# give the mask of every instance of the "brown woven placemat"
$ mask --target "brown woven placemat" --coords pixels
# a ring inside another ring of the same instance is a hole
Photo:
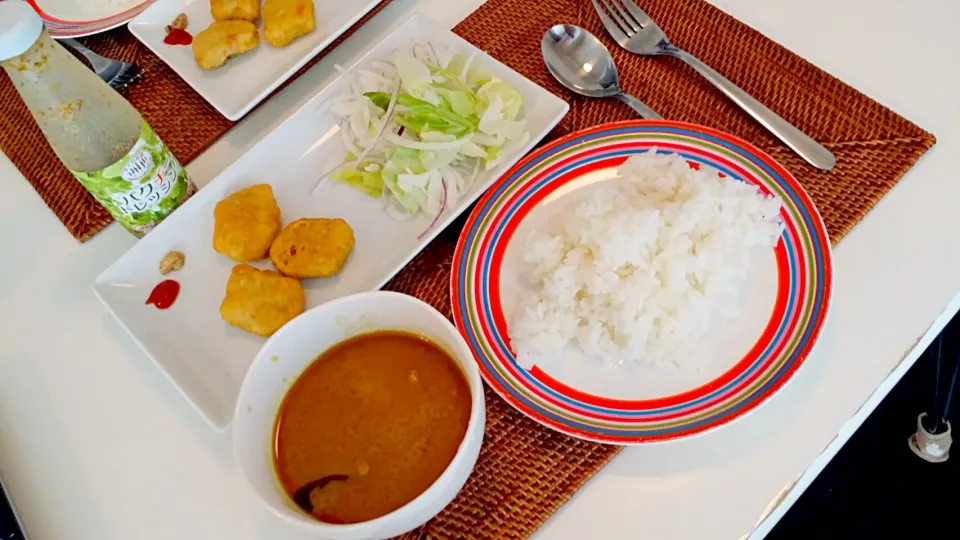
[[[605,122],[633,118],[632,110],[613,100],[589,100],[571,96],[550,78],[540,60],[539,41],[547,27],[562,21],[588,28],[609,46],[620,68],[623,86],[669,119],[684,120],[720,129],[754,143],[786,166],[812,195],[834,244],[866,214],[935,141],[933,136],[702,0],[638,0],[678,46],[686,48],[833,151],[839,162],[830,174],[816,171],[779,143],[690,70],[674,60],[635,57],[618,48],[606,35],[588,0],[491,0],[456,27],[454,31],[537,83],[570,101],[571,111],[550,137]],[[523,538],[534,531],[618,452],[619,448],[576,440],[540,427],[488,391],[486,437],[475,471],[457,498],[439,516],[403,538]],[[90,41],[94,49],[135,60],[149,70],[146,80],[131,89],[129,97],[183,162],[189,162],[231,126],[123,30]],[[0,144],[76,237],[88,237],[110,220],[73,180],[59,173],[49,152],[43,160],[44,143],[29,118],[10,105],[12,92],[6,79],[0,80]],[[445,231],[386,287],[415,295],[450,315],[448,286],[452,254],[462,220]],[[192,111],[186,119],[179,108],[173,113],[164,101],[173,97]]]

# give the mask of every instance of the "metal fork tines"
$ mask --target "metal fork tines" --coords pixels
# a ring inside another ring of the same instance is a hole
[[[87,58],[96,74],[113,88],[119,90],[137,81],[141,73],[134,64],[117,60],[105,58],[92,51],[75,39],[61,39],[60,42],[75,50]]]
[[[699,73],[736,104],[809,163],[822,170],[830,170],[836,165],[836,159],[831,152],[768,108],[710,67],[691,54],[673,45],[666,35],[644,11],[631,0],[591,0],[607,31],[621,47],[636,54],[647,55],[668,55],[682,60]]]

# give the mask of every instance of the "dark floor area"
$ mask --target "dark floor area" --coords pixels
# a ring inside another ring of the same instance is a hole
[[[936,340],[870,416],[767,537],[769,540],[810,539],[959,539],[960,533],[960,443],[953,445],[951,458],[945,463],[934,464],[921,460],[908,447],[906,438],[916,430],[916,418],[920,412],[933,412],[936,372]],[[941,334],[940,377],[940,411],[943,407],[960,351],[960,316],[956,316]],[[952,436],[955,441],[960,441],[960,388],[956,388],[947,416],[953,427]]]

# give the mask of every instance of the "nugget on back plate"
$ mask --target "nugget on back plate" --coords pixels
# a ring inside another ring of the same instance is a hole
[[[300,278],[327,277],[337,274],[342,268],[354,245],[354,232],[348,223],[341,219],[317,219],[299,219],[287,225],[273,243],[270,249],[270,259],[279,271],[285,275]]]
[[[265,257],[281,228],[281,213],[273,194],[271,186],[267,184],[258,184],[240,190],[218,202],[214,210],[214,223],[213,246],[216,251],[238,262],[256,261]]]
[[[241,20],[254,21],[259,15],[260,8],[259,4],[259,0],[211,0],[211,14],[216,21],[235,20]]]
[[[315,27],[314,5],[312,0],[265,0],[262,14],[264,29],[264,39],[274,47],[284,47],[297,38],[313,31]]]
[[[259,42],[259,35],[256,27],[250,21],[240,20],[216,21],[195,36],[192,45],[193,54],[200,67],[206,70],[221,66],[230,58],[256,48]]]
[[[226,286],[226,293],[220,308],[221,318],[230,324],[261,336],[269,336],[304,310],[305,301],[303,289],[299,281],[269,270],[261,270],[246,264],[237,264],[232,270]]]

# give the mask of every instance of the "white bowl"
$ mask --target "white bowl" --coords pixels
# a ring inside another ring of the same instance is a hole
[[[247,373],[241,388],[235,411],[233,440],[236,459],[253,490],[274,514],[318,536],[334,540],[353,540],[391,537],[412,530],[437,514],[455,497],[472,471],[479,453],[485,425],[484,395],[480,375],[469,348],[455,327],[442,315],[426,303],[409,296],[392,292],[374,291],[340,298],[307,311],[283,327],[266,342]],[[408,331],[426,336],[442,347],[456,359],[465,375],[472,393],[471,414],[466,433],[453,460],[433,485],[408,504],[382,517],[366,522],[342,525],[322,523],[302,511],[285,494],[275,475],[272,454],[275,419],[282,400],[293,381],[326,349],[350,337],[372,331],[389,329]]]

